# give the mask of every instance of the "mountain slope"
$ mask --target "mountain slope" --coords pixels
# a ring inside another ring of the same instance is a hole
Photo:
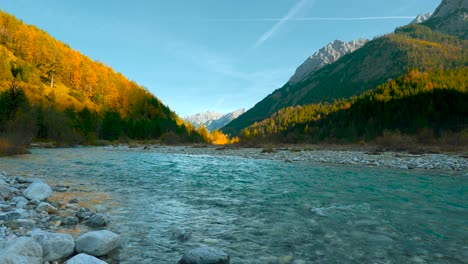
[[[394,33],[372,40],[354,52],[344,56],[337,61],[317,71],[309,77],[298,83],[289,82],[262,100],[244,114],[223,128],[222,131],[236,136],[244,128],[261,121],[280,109],[286,107],[322,102],[331,102],[336,99],[347,98],[373,88],[389,79],[396,78],[415,68],[421,70],[450,69],[468,65],[468,41],[433,31],[426,25],[432,25],[434,17],[421,25],[413,24],[397,29]],[[449,14],[458,14],[464,10],[456,5],[449,5],[454,9]],[[443,2],[441,6],[445,3],[459,0],[449,0]],[[441,11],[435,13],[435,19],[438,13]]]
[[[13,16],[0,11],[0,90],[2,102],[0,111],[11,111],[7,107],[14,98],[9,95],[25,94],[28,107],[19,111],[23,115],[28,115],[32,126],[28,128],[28,137],[50,139],[60,142],[67,141],[74,143],[88,143],[100,138],[113,140],[122,137],[137,139],[156,139],[168,133],[172,133],[186,140],[199,140],[202,136],[185,124],[178,116],[147,90],[100,62],[96,62],[69,47],[68,45],[56,40],[45,32],[31,25],[27,25]],[[10,120],[0,115],[0,137],[14,133],[10,127],[16,123],[16,114],[10,114]],[[89,124],[84,127],[83,122]]]

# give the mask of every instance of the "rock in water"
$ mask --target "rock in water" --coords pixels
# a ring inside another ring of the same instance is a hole
[[[15,203],[16,208],[22,209],[28,204],[28,200],[25,198],[21,196],[17,196],[19,197],[14,197],[11,201]]]
[[[184,254],[183,258],[177,264],[230,264],[230,258],[228,254],[219,249],[210,247],[202,247],[191,250]]]
[[[12,188],[7,185],[1,184],[0,185],[0,198],[2,198],[6,200],[10,199],[13,196],[14,192]]]
[[[71,235],[65,234],[53,233],[42,231],[33,231],[28,233],[32,238],[42,246],[43,253],[42,256],[44,261],[52,261],[62,259],[67,257],[73,254],[75,246],[75,243]]]
[[[50,197],[51,196],[53,192],[49,185],[43,182],[33,182],[29,187],[24,190],[23,195],[27,198],[31,200],[37,200],[41,201],[46,199]]]
[[[86,254],[80,253],[67,261],[63,264],[107,264],[107,262],[105,262],[97,258]]]
[[[6,242],[4,241],[0,241],[0,263],[5,264],[42,264],[42,249],[41,245],[37,243],[34,239],[26,237],[21,237],[14,240]]]
[[[82,208],[81,207],[77,213],[76,211],[76,216],[78,217],[80,221],[88,219],[93,215],[93,212],[90,211],[90,209],[83,207]]]
[[[110,221],[110,220],[108,217],[101,213],[98,213],[94,215],[90,217],[90,219],[85,223],[89,226],[94,227],[103,227],[108,225]]]
[[[77,225],[79,223],[79,219],[77,217],[73,216],[69,216],[65,217],[62,221],[62,225],[68,226],[73,225]]]
[[[85,253],[97,257],[105,255],[114,250],[120,246],[120,237],[116,234],[110,231],[103,230],[101,231],[95,231],[86,233],[80,236],[76,241],[76,251],[79,253]]]

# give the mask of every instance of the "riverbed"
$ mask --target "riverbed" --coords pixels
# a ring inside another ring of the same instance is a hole
[[[66,149],[33,149],[32,154],[0,159],[0,169],[19,176],[42,178],[51,183],[66,183],[71,190],[86,196],[87,187],[94,193],[98,190],[107,197],[94,206],[111,217],[110,229],[120,234],[123,240],[119,263],[176,263],[185,251],[202,246],[215,246],[230,254],[232,263],[370,263],[463,263],[468,257],[468,179],[465,175],[466,161],[454,157],[447,166],[454,169],[443,170],[420,168],[409,169],[402,166],[382,166],[379,162],[399,160],[406,166],[405,157],[377,158],[368,164],[360,164],[361,157],[351,156],[350,161],[342,164],[338,162],[312,162],[279,152],[267,154],[257,150],[255,155],[229,155],[228,150],[183,150],[168,147],[153,149],[118,147],[94,147]],[[428,156],[436,164],[447,164],[434,156]],[[411,157],[424,164],[426,157]],[[329,156],[348,155],[337,152]],[[327,156],[323,154],[319,157],[325,160]]]

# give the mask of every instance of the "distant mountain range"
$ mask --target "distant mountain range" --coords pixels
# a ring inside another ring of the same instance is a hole
[[[217,112],[209,111],[195,114],[191,116],[183,117],[184,121],[189,122],[194,126],[197,127],[205,126],[210,132],[223,127],[227,124],[241,115],[245,112],[245,109],[239,109],[237,110],[226,114],[222,114]]]
[[[390,79],[394,79],[405,74],[411,69],[427,70],[438,69],[449,69],[467,66],[467,46],[466,35],[468,31],[467,24],[467,0],[444,0],[431,17],[424,15],[418,16],[414,22],[419,24],[412,24],[399,28],[393,33],[369,41],[363,40],[346,43],[341,41],[334,41],[307,59],[296,71],[295,75],[281,88],[276,90],[238,118],[225,126],[221,131],[237,136],[241,130],[255,123],[264,120],[279,110],[286,107],[325,102],[332,102],[337,99],[351,97],[372,89]],[[450,34],[455,36],[444,35]]]

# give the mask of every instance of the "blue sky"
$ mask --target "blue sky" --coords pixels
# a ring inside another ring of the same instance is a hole
[[[431,12],[440,4],[439,0],[222,0],[27,0],[0,0],[0,8],[29,24],[34,24],[93,59],[101,61],[147,88],[181,116],[212,110],[224,113],[240,108],[249,108],[288,81],[298,66],[309,56],[328,43],[336,39],[349,41],[360,38],[369,38],[391,32],[395,27],[409,23],[416,14]]]

